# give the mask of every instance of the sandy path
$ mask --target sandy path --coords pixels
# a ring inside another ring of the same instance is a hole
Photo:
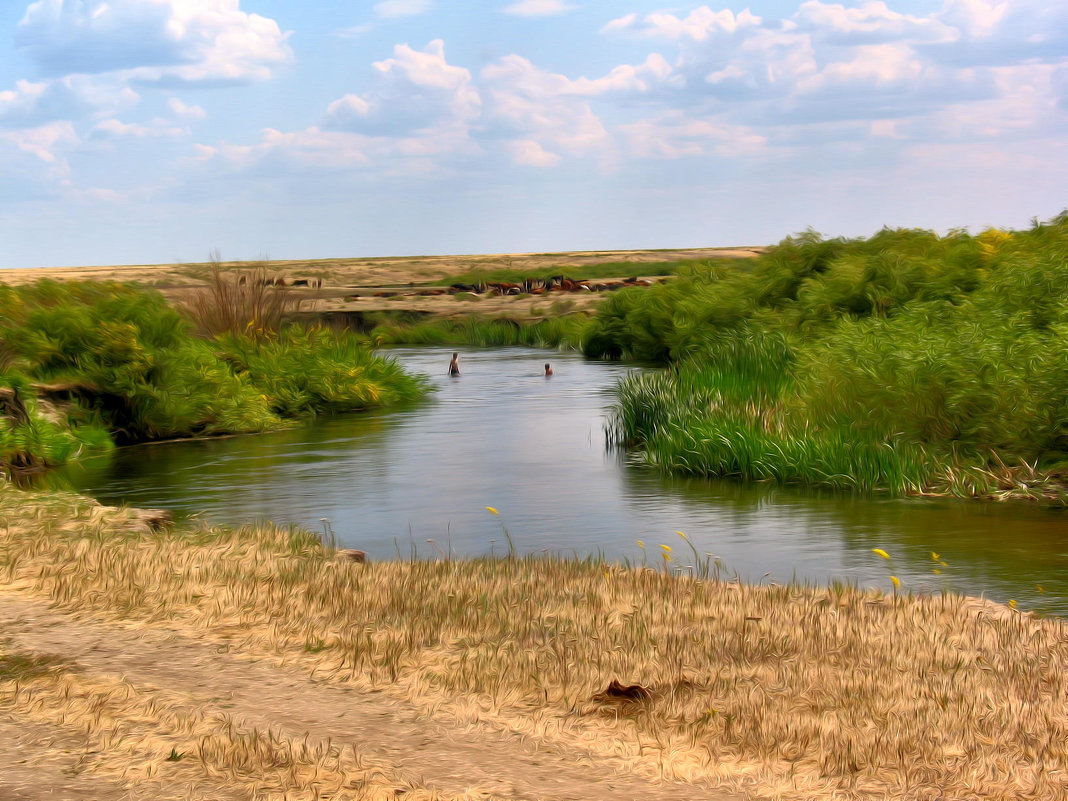
[[[520,739],[516,736],[461,729],[446,720],[429,719],[412,706],[383,694],[362,692],[348,686],[317,680],[294,668],[236,658],[216,641],[196,639],[181,631],[165,628],[133,628],[76,619],[33,597],[4,590],[0,594],[0,621],[13,646],[24,651],[62,655],[84,672],[121,677],[141,692],[164,691],[181,694],[206,710],[228,714],[250,726],[271,727],[290,736],[349,745],[402,781],[411,781],[447,795],[520,799],[654,801],[662,799],[705,799],[725,801],[742,797],[689,784],[651,782],[637,775],[619,773],[583,754]],[[3,769],[12,762],[10,753],[0,757],[0,800],[50,798],[118,799],[109,783],[84,784],[89,779],[64,777],[62,760],[38,753],[22,754],[22,759],[35,759],[58,792],[34,795],[29,784]],[[26,751],[32,752],[48,741],[46,734],[27,740]],[[0,741],[4,740],[5,721],[0,717]]]
[[[50,726],[28,723],[0,712],[0,801],[110,801],[124,796],[124,789],[118,782],[78,774],[78,741],[69,734]]]

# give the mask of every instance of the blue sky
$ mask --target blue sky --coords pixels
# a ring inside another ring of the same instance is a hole
[[[379,2],[260,0],[8,0],[0,12],[0,267],[204,261],[213,249],[227,258],[287,258],[767,244],[810,226],[827,235],[868,235],[884,225],[933,228],[1024,227],[1068,207],[1068,5],[1047,0],[897,0],[833,3],[820,0],[666,5],[645,0],[383,0]]]

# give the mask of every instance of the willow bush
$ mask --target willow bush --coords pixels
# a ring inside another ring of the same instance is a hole
[[[251,328],[241,321],[238,333],[224,326],[221,332],[196,336],[189,318],[168,305],[159,293],[131,285],[105,282],[63,283],[44,281],[25,287],[0,287],[0,340],[4,343],[0,382],[0,396],[9,399],[0,409],[0,470],[24,469],[64,463],[88,448],[168,438],[269,430],[296,418],[394,403],[421,394],[426,387],[390,362],[373,356],[365,342],[354,334],[307,330],[275,323],[265,317]]]
[[[1025,464],[1053,482],[1068,466],[1068,222],[1068,213],[1025,232],[988,230],[975,237],[959,230],[942,237],[927,231],[885,230],[868,239],[824,240],[812,232],[788,239],[743,270],[688,271],[673,282],[638,292],[626,289],[606,301],[585,344],[588,355],[652,359],[672,366],[661,378],[626,378],[619,388],[615,427],[619,442],[643,448],[647,460],[674,471],[895,492],[916,492],[963,485],[953,474],[965,469],[988,477],[990,465]],[[969,492],[981,494],[992,486],[970,481]]]

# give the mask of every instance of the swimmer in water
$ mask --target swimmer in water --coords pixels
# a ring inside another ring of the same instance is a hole
[[[545,367],[545,373],[544,373],[546,377],[550,377],[553,375],[553,371],[549,363],[546,363],[544,367]]]
[[[450,363],[448,372],[450,376],[459,376],[460,372],[458,362],[458,353],[453,353],[452,359]]]

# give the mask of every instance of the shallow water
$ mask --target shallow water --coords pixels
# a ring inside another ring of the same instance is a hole
[[[889,589],[892,572],[907,591],[938,592],[942,587],[1008,601],[1046,613],[1068,614],[1068,512],[1026,506],[950,501],[868,499],[725,482],[671,479],[628,463],[622,454],[606,449],[605,422],[615,380],[634,368],[531,349],[485,349],[460,352],[461,377],[446,376],[451,349],[420,348],[389,351],[405,367],[428,375],[438,390],[429,400],[404,410],[342,416],[287,431],[261,435],[140,446],[119,450],[113,457],[89,460],[64,474],[76,487],[106,502],[158,508],[232,524],[255,520],[291,522],[334,534],[343,545],[365,549],[372,558],[478,554],[507,551],[509,534],[518,552],[600,553],[611,559],[662,565],[660,544],[672,547],[673,566],[684,569],[696,559],[677,531],[684,531],[701,556],[715,554],[728,572],[751,580],[827,582],[836,579]],[[889,564],[871,552],[877,546],[892,554]],[[542,375],[545,361],[552,361],[555,376]]]

